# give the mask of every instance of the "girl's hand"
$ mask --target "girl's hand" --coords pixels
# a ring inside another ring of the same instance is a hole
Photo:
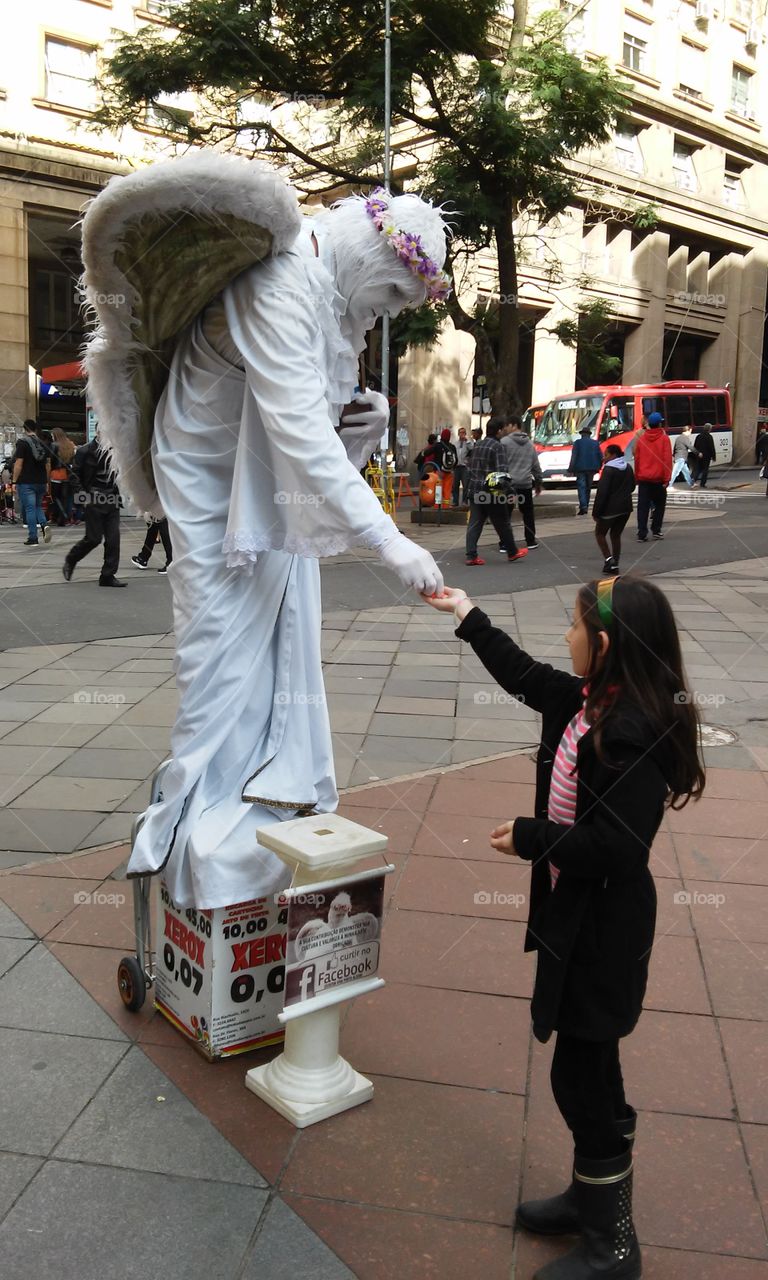
[[[466,592],[457,588],[444,587],[442,596],[431,596],[423,595],[422,598],[432,607],[439,611],[447,613],[456,612],[457,619],[462,620],[473,606]]]
[[[491,847],[498,851],[511,856],[519,856],[514,846],[512,837],[513,821],[509,821],[500,825],[491,832],[490,839]]]

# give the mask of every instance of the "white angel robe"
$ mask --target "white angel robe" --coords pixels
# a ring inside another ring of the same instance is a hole
[[[164,776],[162,799],[147,809],[128,866],[129,876],[163,871],[170,894],[179,905],[213,908],[278,891],[290,881],[286,864],[256,842],[255,829],[309,810],[329,812],[337,806],[330,727],[322,677],[319,556],[336,554],[361,544],[378,548],[397,532],[357,470],[364,458],[349,459],[334,426],[357,384],[357,353],[343,333],[344,300],[336,293],[331,273],[315,255],[308,224],[292,249],[242,274],[179,342],[154,424],[153,461],[158,494],[169,521],[174,553],[171,570],[177,650],[175,668],[180,705],[171,738],[171,763]]]

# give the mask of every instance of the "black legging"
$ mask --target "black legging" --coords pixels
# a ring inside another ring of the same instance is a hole
[[[625,1118],[627,1111],[619,1055],[618,1039],[602,1042],[583,1040],[558,1032],[551,1068],[551,1086],[556,1103],[573,1137],[577,1154],[588,1159],[608,1159],[621,1154],[624,1149],[624,1140],[616,1131],[616,1121]]]

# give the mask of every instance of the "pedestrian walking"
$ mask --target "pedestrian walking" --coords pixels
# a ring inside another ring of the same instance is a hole
[[[442,447],[435,432],[428,435],[426,446],[415,456],[414,462],[418,470],[419,479],[422,480],[427,473],[427,467],[431,464],[435,467],[439,467],[442,456]]]
[[[38,527],[46,544],[51,543],[51,530],[44,508],[43,502],[47,492],[51,462],[51,456],[42,438],[42,430],[36,421],[29,419],[24,421],[24,434],[17,439],[12,476],[13,483],[17,488],[21,511],[22,522],[26,522],[28,535],[24,545],[38,546]]]
[[[691,426],[686,426],[682,432],[675,437],[673,448],[673,467],[668,489],[672,490],[678,476],[682,474],[689,488],[693,488],[693,479],[689,466],[689,459],[694,449],[694,443]]]
[[[701,431],[696,436],[694,441],[695,463],[695,472],[694,481],[696,486],[704,489],[707,485],[710,464],[715,461],[716,453],[715,444],[711,434],[712,428],[712,423],[705,423]]]
[[[578,497],[578,515],[588,515],[591,488],[595,473],[601,469],[603,462],[602,454],[598,442],[591,437],[591,432],[588,426],[580,428],[579,439],[574,442],[567,474],[575,474]]]
[[[71,477],[71,468],[76,450],[76,445],[61,427],[54,427],[51,432],[55,457],[52,460],[50,478],[53,518],[60,527],[73,523],[73,487]]]
[[[469,492],[470,513],[466,537],[466,564],[478,567],[486,562],[478,555],[478,542],[486,521],[490,520],[510,561],[518,560],[527,554],[527,550],[517,548],[510,520],[508,494],[503,492],[495,477],[505,474],[506,460],[504,450],[498,437],[505,422],[500,418],[490,418],[486,428],[486,438],[474,446],[470,459]]]
[[[451,504],[455,470],[458,462],[458,455],[456,447],[451,441],[451,429],[447,427],[442,429],[440,437],[441,453],[439,463],[441,471],[442,495],[443,505],[447,507]]]
[[[172,561],[172,547],[167,518],[155,519],[150,517],[148,521],[148,528],[144,543],[139,553],[131,557],[132,563],[141,570],[147,569],[152,552],[158,541],[162,542],[166,558],[165,564],[159,568],[158,573],[165,574]]]
[[[457,455],[457,464],[454,470],[453,495],[453,507],[466,506],[467,502],[468,461],[474,444],[468,439],[466,428],[462,426],[458,428],[458,439],[456,447]]]
[[[65,558],[62,569],[65,580],[70,581],[77,563],[104,542],[104,558],[98,585],[105,587],[125,587],[126,583],[117,579],[120,551],[120,529],[119,518],[120,498],[110,457],[101,444],[97,435],[91,442],[77,449],[73,463],[73,470],[80,484],[85,512],[85,536],[71,547]]]
[[[665,429],[663,415],[653,411],[648,417],[648,427],[637,441],[634,458],[634,471],[637,488],[637,540],[647,542],[649,513],[651,521],[651,531],[655,539],[664,539],[662,528],[666,505],[667,489],[672,471],[672,453],[670,441]]]
[[[759,479],[768,479],[768,429],[764,428],[757,440],[756,449],[756,458],[757,462],[760,467]],[[766,497],[768,497],[768,484],[766,490]]]
[[[653,581],[629,576],[590,582],[578,591],[572,624],[566,634],[574,675],[535,660],[502,631],[460,590],[449,588],[427,602],[458,619],[457,637],[468,642],[500,687],[542,716],[534,816],[505,821],[490,833],[492,849],[532,863],[526,948],[539,953],[531,1008],[534,1036],[544,1043],[556,1032],[550,1079],[554,1100],[573,1138],[572,1180],[565,1191],[551,1198],[520,1203],[516,1215],[519,1226],[542,1235],[582,1234],[575,1250],[538,1268],[533,1280],[639,1280],[642,1260],[632,1218],[632,1154],[637,1115],[624,1093],[619,1043],[634,1030],[642,1010],[655,929],[656,895],[648,857],[666,809],[700,797],[706,783],[698,746],[699,715],[685,683],[679,637],[670,603]]]
[[[603,573],[618,574],[621,551],[621,535],[633,510],[632,494],[635,487],[634,469],[628,464],[619,445],[609,444],[605,451],[605,464],[596,488],[592,511],[592,516],[595,522],[595,537],[604,557]],[[608,542],[610,537],[610,551]]]
[[[536,535],[534,504],[534,488],[537,497],[541,494],[543,477],[537,451],[529,437],[522,428],[522,418],[512,414],[507,420],[507,430],[500,439],[506,455],[506,469],[513,487],[517,506],[521,514],[527,550],[536,549],[539,545]]]

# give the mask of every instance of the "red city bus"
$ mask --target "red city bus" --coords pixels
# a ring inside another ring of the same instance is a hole
[[[625,450],[644,417],[654,411],[662,414],[668,434],[673,437],[689,425],[695,434],[707,423],[711,423],[716,452],[715,465],[729,463],[732,459],[732,424],[730,391],[726,388],[712,388],[703,382],[670,381],[656,384],[647,384],[591,387],[551,399],[537,426],[534,439],[545,480],[562,480],[566,478],[573,443],[584,426],[589,426],[592,435],[603,447],[609,442],[618,444]]]

